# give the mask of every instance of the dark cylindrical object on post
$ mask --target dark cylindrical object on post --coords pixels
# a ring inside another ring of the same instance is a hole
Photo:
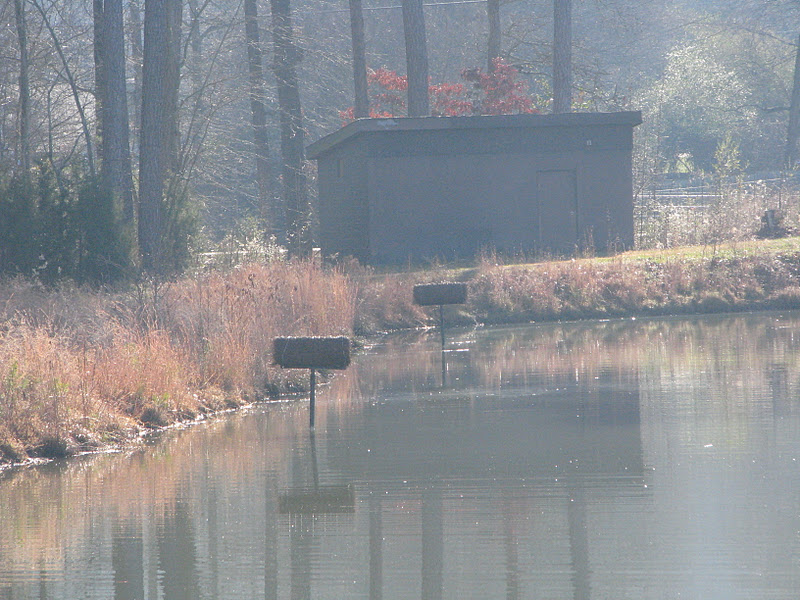
[[[467,286],[463,283],[434,283],[432,284],[419,284],[414,286],[413,291],[414,302],[421,306],[428,306],[454,304],[462,304],[466,302],[467,294]]]
[[[346,337],[283,337],[274,339],[273,357],[275,364],[285,368],[334,369],[346,369],[350,363],[350,340]]]

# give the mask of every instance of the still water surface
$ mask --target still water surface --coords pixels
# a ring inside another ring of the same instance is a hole
[[[800,314],[766,315],[554,325],[453,332],[448,339],[446,382],[443,386],[438,334],[431,332],[389,338],[358,356],[350,369],[318,392],[316,433],[309,433],[306,401],[270,405],[164,435],[136,453],[87,457],[0,477],[0,600],[43,599],[401,598],[612,599],[796,599],[800,588]]]

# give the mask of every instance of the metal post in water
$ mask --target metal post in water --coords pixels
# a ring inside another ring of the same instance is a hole
[[[316,381],[315,373],[315,369],[311,367],[310,372],[310,427],[313,429],[315,425],[315,379]]]
[[[273,356],[275,363],[284,368],[310,368],[310,415],[309,420],[311,429],[315,424],[315,397],[316,369],[346,369],[350,362],[350,340],[342,335],[338,337],[283,337],[275,338],[273,344]]]
[[[445,335],[443,315],[443,305],[439,304],[439,323],[441,338],[441,360],[442,382],[442,388],[446,387],[446,367],[445,344]]]
[[[443,305],[439,304],[439,320],[441,336],[441,341],[442,351],[444,351],[445,345],[445,333],[444,329],[443,310]]]
[[[462,304],[466,302],[467,296],[467,286],[463,283],[429,283],[429,284],[416,284],[413,289],[413,297],[416,304],[422,306],[438,306],[442,359],[442,387],[446,387],[446,377],[445,334],[443,312],[443,304]]]
[[[442,384],[442,388],[445,388],[447,384],[446,381],[446,374],[447,370],[446,357],[444,349],[442,349],[441,356],[441,368],[442,378],[441,376]]]

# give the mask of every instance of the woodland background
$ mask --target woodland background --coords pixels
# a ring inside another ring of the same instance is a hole
[[[786,233],[796,226],[797,200],[794,181],[800,93],[797,78],[800,3],[790,0],[456,0],[425,4],[412,0],[216,0],[2,0],[0,8],[0,273],[34,275],[46,282],[65,278],[102,283],[149,274],[163,276],[234,255],[263,256],[310,253],[314,228],[314,169],[304,161],[303,145],[341,127],[355,101],[351,9],[360,4],[370,93],[377,114],[407,115],[405,84],[420,83],[406,50],[422,40],[432,104],[422,110],[438,111],[437,97],[469,114],[493,91],[477,82],[494,72],[493,57],[499,57],[506,74],[493,83],[509,85],[520,103],[506,105],[505,112],[643,110],[644,124],[636,129],[635,170],[637,243],[641,248],[717,242],[754,235],[765,209],[778,209]],[[566,64],[554,16],[567,8]],[[416,14],[416,42],[407,23]]]

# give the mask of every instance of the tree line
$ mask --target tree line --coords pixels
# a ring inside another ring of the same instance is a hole
[[[0,120],[0,272],[105,282],[145,273],[163,275],[183,270],[193,252],[233,231],[273,238],[293,255],[308,255],[313,244],[313,172],[303,156],[306,142],[342,125],[341,112],[351,105],[353,118],[369,117],[377,68],[404,74],[404,116],[438,115],[432,82],[458,82],[465,72],[489,76],[500,63],[513,70],[516,83],[524,83],[528,104],[541,112],[644,109],[646,121],[637,143],[645,173],[676,169],[679,160],[707,169],[719,144],[734,138],[751,168],[792,169],[796,161],[800,111],[796,32],[788,24],[798,11],[791,0],[772,0],[766,8],[753,0],[643,0],[588,0],[573,6],[572,0],[401,1],[396,5],[308,0],[6,0],[0,5],[2,60]]]

